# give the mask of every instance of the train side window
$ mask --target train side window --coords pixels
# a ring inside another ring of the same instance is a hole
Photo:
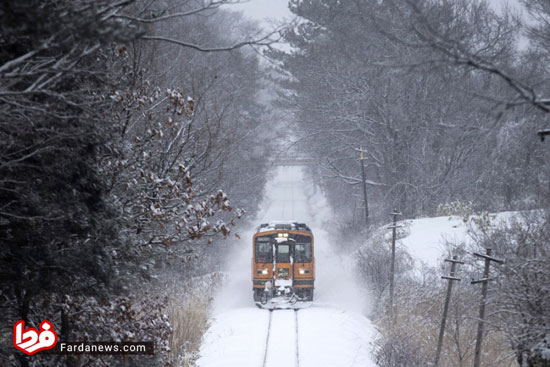
[[[256,246],[255,250],[256,254],[256,263],[272,263],[272,248],[269,237],[257,237],[256,240]]]
[[[279,244],[277,247],[277,263],[289,263],[290,261],[290,245],[288,244]]]

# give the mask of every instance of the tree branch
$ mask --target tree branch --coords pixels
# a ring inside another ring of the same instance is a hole
[[[141,23],[145,23],[150,24],[164,21],[175,18],[184,17],[192,15],[197,14],[204,11],[217,9],[223,5],[237,4],[242,2],[238,0],[237,1],[227,0],[221,0],[217,1],[211,0],[209,3],[199,8],[185,12],[179,12],[162,16],[148,18],[144,18],[134,17],[127,15],[116,15],[112,17],[116,18],[120,18]]]
[[[279,29],[272,32],[265,36],[255,40],[245,41],[239,42],[229,46],[209,48],[206,48],[201,46],[176,39],[160,36],[149,36],[145,35],[140,38],[146,40],[159,41],[171,43],[181,46],[194,49],[203,52],[212,52],[229,51],[234,50],[240,48],[244,46],[268,46],[273,44],[277,42],[282,38],[281,33],[282,29]],[[275,34],[279,34],[278,38],[274,40],[269,38]]]

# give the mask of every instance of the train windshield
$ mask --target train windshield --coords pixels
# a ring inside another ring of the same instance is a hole
[[[294,253],[295,262],[300,263],[306,263],[312,261],[312,251],[311,238],[306,236],[300,236],[296,236],[295,255]]]
[[[277,249],[277,263],[289,263],[290,261],[290,244],[288,242],[284,243],[278,244]]]
[[[272,263],[272,247],[270,241],[270,237],[257,237],[255,246],[256,260],[257,263]]]

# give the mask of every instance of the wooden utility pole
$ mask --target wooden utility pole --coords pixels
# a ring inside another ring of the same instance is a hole
[[[465,264],[462,262],[457,260],[456,254],[452,259],[445,259],[444,261],[451,263],[450,276],[442,276],[443,279],[447,279],[449,281],[448,284],[444,307],[443,312],[439,335],[437,348],[435,361],[434,366],[437,367],[439,366],[440,357],[441,353],[444,334],[447,315],[452,291],[453,281],[461,281],[461,278],[455,277],[456,269],[457,264]]]
[[[387,228],[392,228],[392,239],[391,252],[390,275],[390,306],[393,310],[394,288],[395,264],[396,240],[396,229],[402,226],[397,226],[397,215],[402,215],[395,210],[391,214],[393,217],[393,224]]]
[[[475,350],[474,357],[474,367],[479,367],[481,359],[481,349],[485,314],[485,310],[487,294],[488,282],[493,279],[489,279],[490,265],[491,261],[497,262],[502,264],[505,261],[491,257],[492,250],[488,248],[485,255],[477,253],[473,253],[473,255],[484,259],[485,261],[483,278],[478,280],[472,280],[470,284],[475,284],[482,283],[482,292],[480,304],[478,326]]]
[[[361,171],[362,177],[363,195],[364,199],[364,203],[365,217],[366,223],[368,226],[369,219],[368,200],[367,200],[366,179],[366,175],[364,163],[364,154],[361,148],[360,153]]]

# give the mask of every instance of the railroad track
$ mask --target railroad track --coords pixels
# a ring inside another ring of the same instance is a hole
[[[265,345],[263,362],[262,367],[266,367],[268,351],[268,349],[270,338],[271,325],[272,321],[273,310],[269,310],[269,318],[267,332]]]
[[[299,367],[299,336],[298,310],[294,310],[292,315],[290,310],[268,310],[269,314],[268,327],[266,335],[264,355],[262,367],[285,366],[291,366],[293,363],[295,367]],[[293,346],[295,353],[290,352]],[[292,341],[291,335],[294,335],[294,340]]]

